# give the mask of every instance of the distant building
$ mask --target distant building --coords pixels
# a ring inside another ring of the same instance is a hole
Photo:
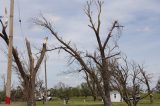
[[[122,102],[122,98],[119,92],[115,90],[112,90],[110,93],[111,102]]]

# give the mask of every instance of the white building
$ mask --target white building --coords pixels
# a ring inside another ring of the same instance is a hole
[[[119,92],[115,90],[114,90],[110,92],[111,102],[122,102],[122,98]]]

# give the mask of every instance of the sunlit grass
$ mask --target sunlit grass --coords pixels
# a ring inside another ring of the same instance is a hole
[[[64,101],[58,98],[53,98],[53,100],[51,101],[49,101],[48,106],[103,106],[103,102],[102,101],[98,101],[94,102],[91,97],[86,97],[88,98],[82,97],[74,97],[70,98],[70,99],[67,105],[64,104]],[[157,96],[157,94],[154,98],[154,102],[155,103],[151,104],[150,105],[149,98],[147,98],[141,101],[140,102],[138,105],[139,106],[160,106],[160,99],[159,97],[160,95]],[[11,102],[13,103],[9,106],[26,106],[26,103],[24,102]],[[113,106],[127,106],[126,103],[120,102],[122,103],[112,103]],[[37,106],[45,106],[42,101],[37,101]],[[0,106],[5,106],[4,102],[3,104],[0,104]],[[84,101],[85,98],[85,103]]]

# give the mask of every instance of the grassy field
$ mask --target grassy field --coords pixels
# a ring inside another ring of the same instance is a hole
[[[50,101],[48,105],[49,106],[103,106],[103,103],[101,102],[86,102],[84,103],[85,102],[76,101],[72,102],[74,101],[71,101],[66,105],[63,104],[63,101]],[[152,104],[148,103],[139,103],[138,106],[160,106],[160,101],[159,103],[157,102]],[[18,102],[14,102],[14,104],[13,102],[11,106],[26,106],[26,103]],[[124,103],[113,103],[113,106],[128,106]],[[41,102],[37,102],[37,106],[46,106]],[[4,104],[0,104],[0,106],[6,106]]]
[[[64,105],[63,102],[64,101],[52,101],[50,102],[49,102],[48,106],[103,106],[104,105],[100,102],[85,102],[87,103],[81,102],[76,102],[78,101],[72,102],[72,101],[68,103],[70,104]],[[158,103],[152,103],[154,104],[146,103],[139,103],[138,106],[160,106],[160,102]],[[18,102],[14,102],[14,104],[13,102],[11,106],[26,106],[26,104],[24,103]],[[124,103],[113,103],[113,106],[128,106]],[[37,106],[44,106],[46,105],[42,104],[42,102],[37,102]],[[6,106],[4,104],[0,104],[0,106]]]
[[[50,100],[48,106],[99,106],[103,106],[103,105],[102,101],[99,101],[93,102],[91,97],[86,98],[86,99],[83,97],[72,97],[74,98],[70,98],[69,103],[66,105],[64,105],[64,104],[63,100],[61,100],[57,98],[53,98],[53,99],[51,102]],[[149,103],[149,98],[147,98],[139,103],[138,106],[160,106],[160,94],[156,95],[154,97],[154,103],[152,104]],[[26,103],[22,102],[12,102],[12,105],[10,106],[26,106]],[[113,106],[127,106],[126,103],[113,103]],[[46,106],[41,102],[43,101],[37,101],[37,106]],[[4,104],[0,104],[0,106],[5,106]],[[85,100],[87,102],[84,102],[84,98]]]

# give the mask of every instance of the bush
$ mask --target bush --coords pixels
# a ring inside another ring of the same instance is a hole
[[[0,103],[5,100],[5,92],[1,91],[0,92]]]

